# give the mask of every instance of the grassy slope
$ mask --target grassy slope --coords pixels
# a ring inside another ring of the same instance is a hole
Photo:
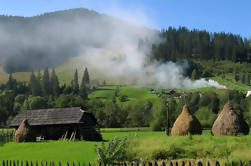
[[[97,78],[101,81],[105,80],[107,78],[103,78],[103,75],[97,71],[96,71],[95,67],[92,67],[92,68],[86,65],[83,59],[83,57],[79,56],[78,57],[74,57],[68,60],[63,64],[60,65],[54,68],[59,78],[60,83],[65,83],[70,84],[71,80],[73,79],[74,73],[76,69],[78,70],[79,80],[80,81],[83,75],[85,67],[87,67],[91,78],[91,80],[97,79]],[[19,72],[17,73],[13,73],[13,77],[19,81],[29,81],[30,76],[31,72]],[[0,84],[6,82],[8,79],[8,75],[4,70],[1,61],[0,64]],[[113,82],[116,83],[115,81],[111,80],[106,80],[107,83]],[[43,72],[41,69],[41,73]]]
[[[108,140],[115,136],[119,137],[128,136],[132,139],[127,151],[129,156],[133,159],[137,159],[142,158],[146,160],[149,159],[149,160],[153,159],[154,154],[156,155],[160,150],[165,152],[161,155],[168,154],[173,157],[176,153],[177,159],[183,158],[188,159],[208,159],[213,160],[217,159],[223,161],[230,160],[239,161],[237,160],[247,161],[251,159],[250,155],[251,151],[251,135],[247,136],[220,136],[214,137],[210,135],[208,131],[201,136],[196,135],[191,137],[187,136],[172,136],[168,137],[164,135],[164,132],[157,132],[143,131],[139,132],[120,132],[102,133],[104,139]],[[95,142],[87,141],[77,142],[47,141],[49,142],[35,143],[8,143],[0,147],[0,159],[10,160],[49,161],[61,162],[66,163],[67,161],[72,162],[72,161],[77,162],[86,163],[90,161],[92,162],[96,161],[95,144],[102,144],[99,142]],[[174,151],[175,153],[167,153]],[[204,158],[205,155],[209,157]]]
[[[154,94],[151,94],[150,91],[151,88],[144,87],[128,86],[122,86],[118,89],[120,89],[120,93],[123,95],[126,95],[128,98],[128,100],[129,101],[121,103],[118,98],[117,101],[117,103],[124,104],[134,103],[137,101],[150,101],[155,104],[157,104],[161,102],[161,99],[156,96],[158,95]],[[92,93],[87,97],[92,98],[100,99],[104,101],[112,101],[112,98],[114,94],[114,89],[118,86],[102,86],[104,87],[99,87],[96,91]]]

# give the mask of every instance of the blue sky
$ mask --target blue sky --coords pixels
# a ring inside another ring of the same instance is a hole
[[[251,0],[171,0],[0,0],[0,13],[9,15],[32,16],[47,12],[66,9],[84,7],[82,8],[87,8],[118,17],[126,19],[143,20],[144,24],[150,27],[160,29],[168,28],[170,26],[178,27],[181,26],[185,26],[190,29],[194,29],[206,30],[212,32],[231,32],[237,34],[239,34],[244,37],[251,38]]]

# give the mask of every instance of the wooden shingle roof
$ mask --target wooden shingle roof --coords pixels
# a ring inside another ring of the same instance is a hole
[[[57,108],[43,109],[31,110],[27,110],[20,114],[16,116],[9,126],[14,127],[19,126],[23,119],[28,119],[28,123],[32,126],[39,125],[46,125],[65,124],[72,124],[83,123],[82,121],[84,116],[91,116],[91,117],[95,122],[96,124],[96,120],[92,114],[82,110],[80,107],[73,107],[69,108]]]

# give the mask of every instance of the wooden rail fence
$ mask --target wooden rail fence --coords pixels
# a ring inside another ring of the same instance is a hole
[[[192,162],[179,161],[181,162],[173,161],[169,161],[167,162],[163,161],[160,163],[156,162],[158,161],[155,161],[151,162],[126,162],[118,163],[104,164],[100,163],[96,164],[91,164],[91,163],[84,165],[86,164],[76,163],[76,165],[73,161],[72,163],[67,162],[66,165],[67,166],[194,166],[203,166],[203,162],[205,166],[222,166],[219,164],[221,163],[217,161],[213,163],[214,162],[207,162],[205,165],[205,162],[199,161],[194,164],[190,163]],[[34,162],[22,161],[16,160],[18,161],[4,160],[2,162],[2,166],[56,166],[55,162],[53,161],[48,161],[50,162],[45,161],[38,163],[38,161]],[[242,166],[246,165],[251,166],[251,161],[250,161],[247,163],[245,163],[241,161],[238,162],[240,163],[228,162],[227,162],[221,165],[224,166]],[[62,162],[58,162],[58,166],[62,166]]]

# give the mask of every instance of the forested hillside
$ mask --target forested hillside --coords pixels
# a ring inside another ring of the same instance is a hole
[[[41,70],[47,67],[54,67],[65,62],[67,60],[72,57],[84,54],[89,50],[93,48],[100,48],[105,46],[110,43],[119,43],[124,36],[131,40],[136,40],[144,36],[144,34],[151,34],[150,30],[142,26],[132,24],[113,17],[83,8],[75,9],[47,13],[31,17],[10,16],[0,15],[0,51],[1,49],[0,60],[2,62],[5,72],[10,73],[36,70],[41,69]]]
[[[206,31],[194,30],[189,30],[185,27],[181,27],[177,29],[171,27],[167,30],[163,30],[160,34],[164,42],[158,45],[153,44],[152,48],[153,52],[153,57],[158,60],[165,62],[170,61],[174,61],[174,62],[185,59],[202,60],[208,60],[221,61],[226,60],[234,62],[251,62],[251,41],[238,35],[233,34],[229,33],[210,33]]]

